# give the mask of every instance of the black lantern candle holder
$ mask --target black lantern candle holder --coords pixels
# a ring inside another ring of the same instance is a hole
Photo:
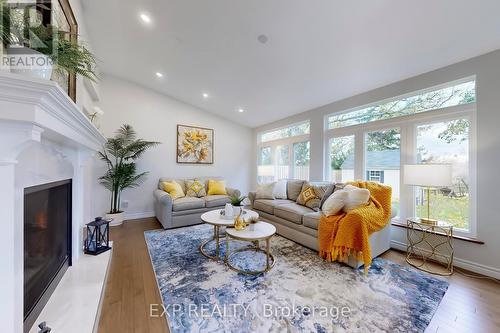
[[[86,224],[87,228],[87,236],[85,242],[85,249],[84,251],[86,254],[97,255],[111,249],[109,245],[109,226],[110,220],[106,220],[101,217],[96,217],[94,221]]]

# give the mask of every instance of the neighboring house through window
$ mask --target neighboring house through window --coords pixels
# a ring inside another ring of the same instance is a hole
[[[457,234],[475,236],[476,229],[475,218],[475,134],[475,117],[476,103],[475,78],[466,78],[461,80],[386,100],[366,106],[325,116],[326,162],[325,178],[337,182],[344,182],[357,179],[363,179],[384,183],[391,186],[393,207],[400,217],[421,216],[425,210],[427,202],[421,189],[407,186],[401,188],[402,178],[401,170],[404,164],[421,163],[452,163],[453,186],[436,190],[430,202],[432,216],[453,223]]]

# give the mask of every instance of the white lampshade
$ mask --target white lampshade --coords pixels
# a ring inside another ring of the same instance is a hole
[[[450,164],[412,164],[408,165],[404,165],[404,184],[409,185],[421,186],[426,187],[446,187],[452,185],[452,169]]]

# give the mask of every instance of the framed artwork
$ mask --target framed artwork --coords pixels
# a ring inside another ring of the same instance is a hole
[[[177,125],[177,163],[192,164],[213,164],[214,131],[213,129],[198,127],[183,125]]]
[[[52,26],[61,31],[65,32],[66,38],[77,43],[78,35],[78,25],[70,4],[69,0],[36,0],[38,10],[42,20],[42,24]],[[54,71],[52,75],[51,80],[56,82],[60,85],[62,89],[66,91],[71,99],[76,102],[76,75],[64,71]]]

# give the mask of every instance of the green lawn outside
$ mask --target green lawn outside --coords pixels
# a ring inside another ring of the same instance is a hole
[[[469,221],[468,222],[469,208],[469,197],[453,198],[447,197],[439,194],[435,195],[431,194],[430,203],[430,218],[432,218],[448,222],[453,224],[455,228],[468,229]],[[427,217],[427,203],[425,200],[423,205],[416,205],[416,211],[418,217]]]

